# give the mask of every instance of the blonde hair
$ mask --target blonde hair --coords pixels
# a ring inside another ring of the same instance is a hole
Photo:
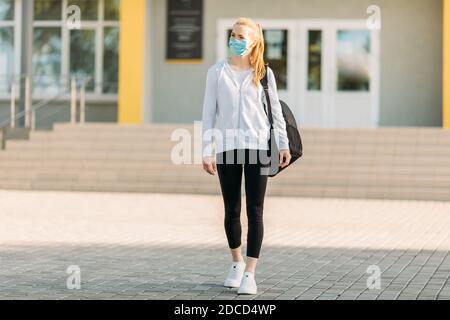
[[[262,28],[260,24],[255,22],[250,18],[241,17],[237,20],[233,26],[238,25],[244,25],[250,27],[253,31],[254,39],[256,43],[252,50],[250,54],[250,63],[254,71],[253,83],[257,88],[261,80],[265,74],[265,64],[263,56],[264,52],[264,38]]]

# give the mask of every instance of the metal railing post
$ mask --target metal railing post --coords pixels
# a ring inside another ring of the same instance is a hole
[[[46,97],[34,104],[33,97],[33,75],[29,74],[18,74],[19,81],[15,78],[10,83],[10,117],[0,122],[0,137],[0,150],[5,143],[7,128],[17,128],[17,120],[24,119],[24,128],[34,131],[37,126],[36,120],[38,110],[52,106],[52,102],[62,98],[66,99],[69,89],[70,91],[70,118],[69,123],[76,124],[79,120],[82,124],[86,122],[86,102],[87,98],[86,87],[87,83],[91,80],[89,77],[83,81],[78,82],[76,75],[64,78],[64,89],[60,91],[52,97]],[[23,100],[24,110],[17,112],[17,102]],[[70,89],[66,86],[68,81],[70,84]],[[78,102],[80,105],[80,111],[78,111]],[[22,87],[22,79],[25,80]],[[23,90],[23,96],[21,92],[21,87]],[[51,115],[57,113],[52,111]],[[78,112],[80,113],[78,120]],[[80,92],[78,97],[78,90]]]
[[[35,131],[36,127],[36,110],[33,108],[32,107],[31,88],[31,82],[29,79],[30,95],[30,104],[31,112],[30,116],[31,116],[30,122],[31,120],[30,129],[31,131]]]
[[[85,102],[86,98],[85,93],[85,88],[86,82],[83,82],[83,83],[80,89],[80,123],[84,124],[85,122]]]
[[[33,109],[31,113],[31,125],[30,127],[31,131],[35,131],[36,127],[36,111]]]
[[[13,81],[11,85],[11,121],[10,125],[12,129],[13,128],[15,127],[15,123],[16,105],[16,87],[14,81]]]
[[[5,149],[6,145],[6,127],[2,127],[4,128],[0,128],[0,149],[3,150]]]
[[[76,118],[77,100],[77,94],[76,81],[74,77],[71,80],[71,110],[70,115],[71,113],[70,120],[71,124],[75,124],[76,122]]]
[[[25,81],[25,127],[30,127],[30,118],[31,100],[31,86],[30,77],[28,76],[26,76]]]

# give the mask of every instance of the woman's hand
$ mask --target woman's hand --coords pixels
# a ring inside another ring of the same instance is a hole
[[[215,175],[215,173],[217,170],[216,161],[214,156],[207,156],[203,157],[203,169],[208,173],[212,175]]]
[[[288,165],[291,159],[291,155],[290,154],[289,149],[281,149],[279,153],[280,159],[279,158],[280,166],[283,168]]]

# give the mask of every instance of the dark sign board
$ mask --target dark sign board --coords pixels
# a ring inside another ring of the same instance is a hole
[[[202,59],[202,44],[203,10],[203,0],[167,0],[167,36],[166,59],[171,60],[193,60]]]

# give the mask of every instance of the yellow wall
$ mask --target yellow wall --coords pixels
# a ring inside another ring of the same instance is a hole
[[[120,2],[120,36],[119,59],[119,86],[118,109],[118,123],[128,123],[137,124],[142,122],[142,102],[144,51],[145,0],[126,0]]]
[[[450,128],[450,0],[444,0],[444,13],[443,19],[444,23],[443,30],[444,31],[443,44],[444,49],[443,56],[444,61],[443,64],[443,124],[444,128]]]

